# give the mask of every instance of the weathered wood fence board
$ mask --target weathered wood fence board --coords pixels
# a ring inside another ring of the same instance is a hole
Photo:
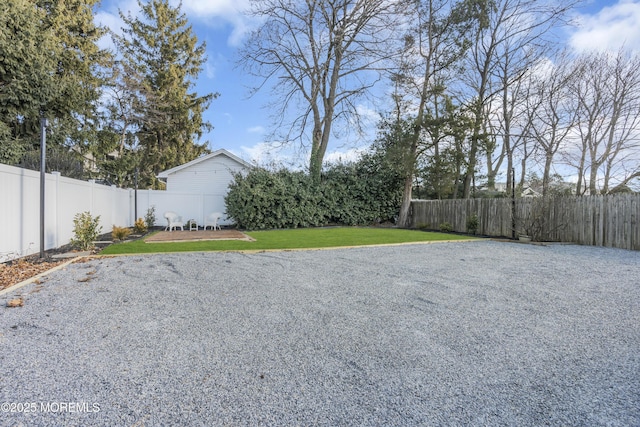
[[[516,199],[515,214],[516,234],[533,232],[540,240],[622,248],[627,249],[640,250],[640,230],[638,223],[640,212],[640,194],[622,194],[618,195],[570,197],[544,198],[524,198]],[[449,223],[454,231],[466,232],[467,219],[475,213],[479,220],[478,234],[500,237],[512,237],[512,201],[508,199],[460,199],[458,200],[412,200],[412,227],[417,228],[439,229],[442,223]]]

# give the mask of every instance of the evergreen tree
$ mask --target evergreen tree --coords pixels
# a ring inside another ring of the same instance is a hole
[[[48,72],[53,69],[53,57],[48,53],[54,47],[48,33],[42,30],[40,23],[44,18],[44,11],[37,8],[29,0],[10,0],[0,10],[0,79],[0,157],[1,163],[17,164],[29,147],[24,138],[24,129],[25,121],[33,116],[45,102],[47,97],[44,91],[50,83]]]
[[[123,36],[113,36],[127,77],[119,82],[135,97],[131,105],[134,111],[131,117],[135,124],[140,163],[140,185],[158,187],[156,176],[159,172],[192,160],[206,151],[206,145],[197,143],[204,131],[210,129],[211,125],[203,120],[202,115],[217,94],[198,95],[191,90],[205,60],[205,45],[199,43],[180,6],[171,7],[168,0],[152,0],[145,4],[138,0],[142,15],[136,17],[121,15],[125,25]]]
[[[96,70],[110,57],[96,45],[104,31],[93,24],[93,8],[99,0],[78,0],[74,1],[52,0],[8,0],[8,4],[0,9],[0,110],[0,144],[3,149],[0,161],[15,164],[26,156],[32,157],[39,145],[39,119],[42,114],[49,119],[51,131],[48,140],[49,147],[63,157],[68,151],[68,145],[85,144],[95,125],[95,112],[102,80]]]

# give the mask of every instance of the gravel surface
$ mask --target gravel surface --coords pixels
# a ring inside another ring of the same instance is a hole
[[[560,245],[545,246],[481,241],[295,252],[174,254],[94,259],[53,273],[41,284],[31,284],[2,298],[24,297],[23,308],[0,307],[0,425],[88,426],[223,425],[386,425],[640,426],[640,253],[613,249]]]

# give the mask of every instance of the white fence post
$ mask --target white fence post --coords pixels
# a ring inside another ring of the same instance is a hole
[[[95,187],[95,180],[92,179],[88,181],[90,184],[90,206],[89,210],[91,215],[93,216],[93,212],[95,211],[94,205]]]
[[[120,226],[117,223],[117,214],[116,212],[117,208],[117,204],[116,185],[111,185],[111,190],[110,194],[111,202],[111,224]],[[125,227],[129,226],[129,224],[124,224]]]
[[[135,205],[134,207],[135,200],[133,190],[129,188],[128,190],[129,210],[129,220],[131,221],[133,217],[133,222],[134,224],[137,219],[138,218],[134,218],[135,216]]]
[[[55,177],[55,181],[54,190],[55,196],[51,198],[52,202],[56,205],[49,209],[48,210],[49,213],[54,215],[54,247],[60,247],[60,226],[59,222],[60,214],[59,212],[61,204],[59,200],[60,194],[60,180],[61,172],[55,171],[51,173]]]

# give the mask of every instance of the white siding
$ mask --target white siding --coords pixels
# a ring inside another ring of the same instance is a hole
[[[214,196],[215,195],[172,192],[157,190],[138,190],[138,216],[143,218],[150,206],[154,206],[156,219],[155,225],[160,226],[166,226],[167,224],[164,213],[168,211],[172,211],[180,215],[185,223],[190,219],[195,220],[201,227],[206,217],[213,212],[225,212],[224,195]],[[224,225],[233,223],[224,216],[220,223]]]
[[[224,155],[220,155],[185,168],[169,175],[167,179],[167,192],[203,194],[221,196],[227,195],[228,186],[233,180],[233,173],[243,170],[245,168],[232,159]]]
[[[167,210],[174,211],[183,217],[185,223],[189,219],[194,219],[201,225],[205,217],[214,212],[220,212],[227,213],[224,198],[228,191],[228,186],[232,182],[234,173],[246,170],[246,166],[224,154],[219,154],[209,159],[201,161],[183,168],[167,175],[167,191],[148,193],[148,206],[156,205],[156,213],[160,221],[164,221],[162,215]],[[222,220],[221,224],[229,224],[229,220]]]

